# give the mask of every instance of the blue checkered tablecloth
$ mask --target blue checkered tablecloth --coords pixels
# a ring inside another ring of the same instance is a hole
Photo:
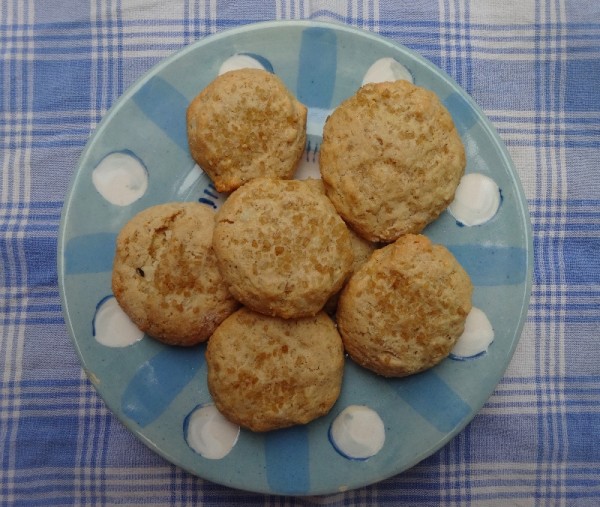
[[[416,1],[239,0],[174,1],[134,0],[0,0],[0,505],[263,505],[550,506],[600,506],[600,3],[596,0],[426,0]],[[514,358],[492,397],[468,427],[437,453],[405,473],[366,488],[326,497],[298,498],[273,497],[232,490],[192,476],[160,458],[138,441],[106,408],[82,370],[61,314],[56,265],[57,238],[62,204],[83,147],[105,113],[130,84],[161,59],[200,38],[239,25],[271,19],[312,19],[344,23],[376,32],[410,47],[452,75],[486,112],[507,145],[524,187],[533,224],[535,255],[532,298],[525,328]]]

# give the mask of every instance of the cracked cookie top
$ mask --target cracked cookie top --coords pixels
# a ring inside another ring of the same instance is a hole
[[[168,344],[190,346],[207,340],[219,323],[239,306],[229,292],[219,271],[212,245],[215,213],[209,207],[195,202],[162,204],[144,210],[132,218],[122,229],[117,238],[112,277],[112,288],[119,305],[136,325],[147,334]]]
[[[447,207],[453,198],[466,164],[464,147],[450,114],[434,93],[404,80],[366,85],[335,109],[325,123],[320,154],[320,169],[327,194],[342,217],[356,232],[369,241],[392,242],[405,233],[418,233]]]
[[[306,181],[266,179],[262,178],[251,181],[233,192],[218,212],[214,236],[214,246],[220,270],[235,298],[259,313],[287,318],[311,316],[321,310],[329,297],[340,289],[351,270],[353,256],[349,231],[330,202],[318,186]]]

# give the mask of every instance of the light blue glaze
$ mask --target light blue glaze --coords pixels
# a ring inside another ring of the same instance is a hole
[[[191,349],[169,346],[139,366],[124,390],[121,401],[121,409],[123,414],[138,425],[144,427],[151,423],[162,414],[173,400],[188,384],[196,374],[205,359],[199,347]]]
[[[150,121],[157,126],[173,141],[183,150],[187,152],[188,148],[186,121],[186,112],[189,100],[165,80],[158,76],[154,76],[147,81],[132,97],[133,102],[137,105]]]
[[[308,431],[306,426],[296,426],[289,428],[270,432],[265,435],[265,448],[267,479],[270,487],[275,491],[285,489],[289,495],[309,494],[310,488],[309,465],[309,448]],[[289,466],[290,461],[294,461],[294,467]]]
[[[316,27],[303,30],[299,55],[299,65],[297,87],[297,96],[299,101],[309,107],[328,109],[331,105],[335,85],[337,68],[337,41],[336,34],[333,30]]]
[[[430,424],[435,427],[438,431],[446,433],[451,431],[460,424],[472,409],[451,387],[431,369],[422,373],[403,378],[390,380],[390,384],[395,390],[399,397],[409,405]]]
[[[528,267],[527,263],[528,257],[526,250],[522,248],[492,245],[482,245],[467,244],[463,245],[446,245],[467,272],[475,286],[498,286],[518,284],[524,283],[527,277]]]
[[[269,60],[263,56],[255,53],[243,52],[239,54],[241,54],[253,58],[261,64],[264,68],[266,70],[271,73],[274,73],[274,69],[273,66]]]
[[[458,131],[461,135],[467,132],[471,127],[477,123],[478,119],[474,110],[468,106],[468,104],[462,94],[458,92],[454,92],[444,99],[443,103],[449,111],[452,117]]]
[[[67,244],[64,254],[65,270],[66,274],[76,274],[110,272],[112,268],[115,251],[116,239],[117,234],[112,232],[100,232],[91,234],[74,237]]]

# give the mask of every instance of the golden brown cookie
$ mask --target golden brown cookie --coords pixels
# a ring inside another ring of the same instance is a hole
[[[242,308],[224,321],[217,329],[209,341],[206,352],[209,390],[218,409],[229,420],[254,431],[267,431],[299,424],[305,424],[329,411],[339,396],[343,376],[344,358],[342,342],[333,322],[322,312],[313,317],[300,319],[283,319],[267,316]]]
[[[320,155],[320,168],[327,194],[340,214],[361,236],[371,241],[391,242],[403,234],[419,232],[439,215],[451,202],[466,165],[465,151],[460,137],[448,112],[434,93],[403,80],[392,82],[368,84],[334,110],[324,126]]]
[[[206,206],[192,202],[178,202],[158,205],[147,209],[134,216],[123,228],[118,235],[112,275],[112,288],[119,305],[136,325],[147,334],[167,344],[190,346],[207,340],[219,323],[234,311],[239,305],[229,293],[219,271],[212,245],[212,238],[214,226],[214,212]]]
[[[229,192],[255,177],[291,178],[305,149],[307,109],[287,89],[279,77],[264,70],[246,68],[227,72],[215,79],[192,101],[187,110],[187,128],[189,145],[192,157],[212,179],[218,191]]]
[[[314,315],[321,310],[329,297],[341,288],[351,269],[353,257],[348,229],[325,195],[315,190],[313,185],[304,181],[264,179],[251,180],[231,194],[218,212],[213,243],[221,272],[235,298],[252,309],[261,313],[286,318],[294,318]]]
[[[370,257],[373,252],[377,247],[377,244],[365,240],[351,229],[348,229],[351,237],[351,246],[354,259],[351,270],[351,274],[357,271]],[[329,298],[324,308],[324,310],[330,315],[334,315],[336,311],[339,298],[341,292],[338,292]]]
[[[453,256],[444,246],[431,243],[429,239],[421,235],[404,235],[394,243],[375,251],[370,258],[350,279],[341,294],[337,314],[337,323],[346,350],[357,363],[381,375],[399,377],[419,372],[435,365],[447,356],[464,329],[464,324],[471,307],[472,284],[468,275]]]
[[[360,236],[351,229],[348,229],[351,241],[351,247],[353,254],[353,262],[351,267],[350,274],[354,273],[360,266],[366,262],[372,253],[377,248],[377,244],[366,240]],[[323,308],[325,312],[330,315],[334,315],[336,311],[340,292],[337,292],[330,297]],[[321,179],[309,179],[303,180],[314,190],[326,196],[324,184]]]

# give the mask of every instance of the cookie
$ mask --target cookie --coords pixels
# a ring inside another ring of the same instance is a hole
[[[377,244],[366,240],[354,232],[353,230],[349,229],[351,240],[351,246],[353,253],[354,259],[351,270],[352,273],[359,269],[370,257],[373,252],[377,247]]]
[[[351,270],[353,256],[348,229],[325,195],[315,190],[314,185],[306,181],[261,179],[250,181],[232,193],[217,214],[213,243],[220,270],[233,296],[245,305],[260,313],[287,318],[312,316],[321,310],[329,297],[340,289]]]
[[[403,80],[392,82],[368,84],[334,110],[325,123],[320,153],[320,169],[327,194],[342,217],[362,236],[370,241],[390,242],[407,233],[418,233],[444,210],[452,200],[466,165],[464,146],[449,113],[434,93]]]
[[[355,271],[369,258],[373,251],[377,248],[377,244],[366,240],[360,236],[351,229],[349,231],[351,242],[351,246],[353,253],[353,261],[351,269],[351,273]],[[314,190],[324,195],[326,195],[325,187],[321,179],[306,179],[305,182]]]
[[[321,312],[314,317],[288,320],[267,316],[242,308],[224,321],[217,329],[209,341],[206,351],[209,390],[217,408],[227,419],[253,431],[261,432],[306,423],[326,414],[331,408],[339,396],[343,376],[344,358],[342,341],[331,319]]]
[[[341,294],[337,312],[337,323],[346,350],[353,360],[365,367],[381,375],[393,377],[407,376],[434,366],[446,357],[463,331],[466,318],[471,308],[472,285],[469,276],[454,257],[444,246],[433,244],[426,236],[409,234],[373,253],[371,257],[350,279]]]
[[[365,240],[351,229],[349,229],[351,240],[351,245],[354,260],[351,269],[351,274],[358,270],[370,257],[373,252],[377,247],[377,244]],[[329,298],[323,309],[330,315],[334,315],[336,311],[338,302],[339,301],[340,291]]]
[[[305,149],[307,108],[289,92],[279,77],[264,70],[246,68],[225,73],[218,77],[193,99],[187,110],[187,128],[189,147],[193,158],[210,177],[219,192],[230,192],[242,184],[256,177],[291,178]]]
[[[112,287],[114,295],[122,309],[139,328],[149,335],[165,343],[173,345],[190,346],[207,340],[217,326],[240,305],[229,293],[219,271],[212,245],[215,213],[211,209],[197,202],[161,204],[147,209],[134,216],[122,229],[117,238],[112,277]]]

